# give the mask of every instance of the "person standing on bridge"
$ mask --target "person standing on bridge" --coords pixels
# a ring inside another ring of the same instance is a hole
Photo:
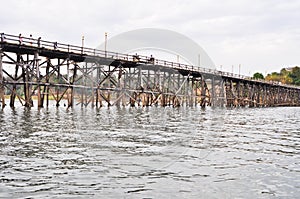
[[[140,60],[139,55],[136,53],[137,54],[133,55],[133,61],[135,62],[139,62]]]
[[[23,41],[23,38],[21,34],[19,34],[19,45],[22,45]]]
[[[154,64],[155,59],[154,58],[151,54],[151,56],[149,60],[150,63],[153,64]]]
[[[30,34],[30,46],[32,46],[33,42],[32,34]]]
[[[1,42],[5,42],[5,37],[4,33],[1,33]]]
[[[39,37],[37,41],[37,42],[38,47],[42,46],[40,45],[41,43],[41,37]]]
[[[54,42],[54,50],[57,50],[58,44],[57,42]]]

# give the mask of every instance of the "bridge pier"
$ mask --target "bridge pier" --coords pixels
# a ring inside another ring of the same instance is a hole
[[[38,108],[44,107],[43,106],[43,98],[41,96],[40,80],[40,71],[39,60],[39,56],[38,52],[35,52],[34,55],[34,59],[33,68],[37,69],[36,70],[36,76],[37,88],[37,92]]]
[[[12,89],[10,97],[10,107],[13,108],[15,107],[15,101],[17,89],[17,85],[15,83],[12,85]],[[17,61],[15,67],[15,72],[14,77],[13,79],[12,77],[13,81],[17,81],[18,73],[19,66],[20,60],[20,56],[21,58],[20,54],[17,54]]]
[[[31,72],[29,56],[27,53],[27,60],[24,65],[23,63],[22,65],[23,79],[24,85],[25,103],[25,107],[33,107],[32,92],[32,79],[34,68],[33,66],[32,68],[32,72]]]
[[[207,94],[206,96],[207,91],[206,93],[207,89],[207,86],[204,79],[204,77],[202,74],[201,79],[201,99],[200,106],[203,108],[205,108],[206,104],[206,100]]]
[[[2,55],[3,53],[1,47],[0,50],[0,94],[1,106],[2,110],[4,108],[6,104],[5,103],[5,89],[4,84],[3,69]]]
[[[49,107],[49,94],[50,90],[49,83],[50,78],[49,76],[50,64],[50,60],[48,57],[46,60],[46,79],[45,77],[46,83],[44,89],[45,92],[46,90],[46,107]]]

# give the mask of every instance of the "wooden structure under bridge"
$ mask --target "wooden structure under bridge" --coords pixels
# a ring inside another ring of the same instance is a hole
[[[14,107],[16,102],[28,107],[33,107],[33,98],[37,99],[37,107],[49,107],[49,100],[55,100],[56,107],[60,105],[64,99],[64,105],[71,107],[76,105],[97,107],[117,105],[144,106],[158,105],[163,106],[180,106],[184,105],[193,106],[225,106],[229,107],[234,106],[264,107],[275,106],[300,106],[300,87],[252,79],[248,77],[205,68],[160,60],[149,57],[137,55],[130,55],[71,45],[12,35],[2,33],[0,45],[0,92],[1,108],[5,107],[5,100],[9,95],[9,106]]]

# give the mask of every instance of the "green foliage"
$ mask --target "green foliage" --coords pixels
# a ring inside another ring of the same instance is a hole
[[[264,79],[264,77],[262,73],[260,73],[256,72],[253,76],[254,79]]]
[[[296,85],[300,85],[300,67],[297,66],[293,68],[291,74],[290,72],[289,76],[292,80],[292,83]]]
[[[271,72],[273,73],[267,75],[265,79],[269,81],[273,81],[280,82],[285,84],[289,84],[300,85],[300,68],[297,66],[296,66],[292,68],[285,68],[281,69],[280,73],[275,72]]]

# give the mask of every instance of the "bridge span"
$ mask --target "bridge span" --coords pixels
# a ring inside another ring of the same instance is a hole
[[[246,107],[300,106],[300,87],[254,79],[244,76],[201,67],[177,63],[156,59],[150,56],[131,55],[71,45],[31,38],[6,34],[2,33],[0,45],[0,91],[1,107],[4,108],[6,104],[5,100],[9,101],[9,106],[14,107],[16,102],[28,107],[33,107],[33,99],[37,99],[37,107],[49,107],[49,100],[55,100],[56,106],[64,105],[71,108],[76,105],[97,107],[114,105],[121,106],[150,106],[154,105],[167,106],[193,106]]]

